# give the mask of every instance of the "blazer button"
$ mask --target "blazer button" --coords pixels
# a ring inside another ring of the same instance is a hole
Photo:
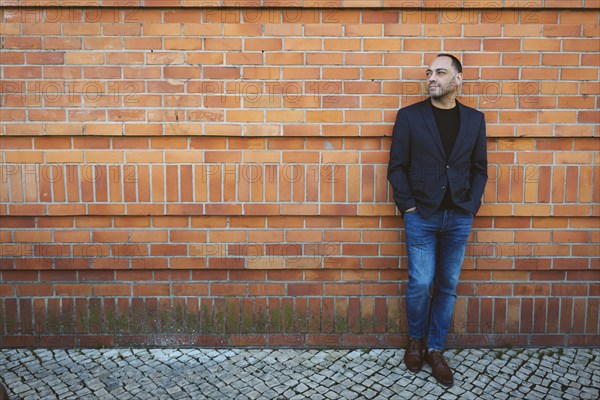
[[[451,168],[450,165],[447,165],[446,168],[449,169]]]
[[[445,190],[446,187],[444,186],[442,186],[442,190]]]

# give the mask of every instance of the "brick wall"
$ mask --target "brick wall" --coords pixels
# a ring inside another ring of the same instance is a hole
[[[598,345],[599,334],[600,277],[598,216],[600,199],[598,1],[505,0],[488,1],[318,0],[34,1],[0,0],[1,10],[0,323],[0,346],[123,346],[127,345],[280,346],[400,346],[406,335],[403,298],[407,276],[403,224],[395,209],[386,177],[391,130],[397,109],[425,98],[422,83],[425,66],[438,51],[457,53],[465,65],[461,102],[484,110],[488,124],[489,181],[468,247],[449,346],[548,345]]]

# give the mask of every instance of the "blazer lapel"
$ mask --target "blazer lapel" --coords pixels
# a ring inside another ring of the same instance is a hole
[[[422,103],[421,111],[429,131],[432,136],[434,142],[445,160],[445,153],[438,129],[437,128],[434,115],[432,109],[431,101],[429,99]]]
[[[450,155],[448,158],[449,161],[452,161],[454,155],[458,150],[464,141],[466,136],[468,135],[469,118],[469,114],[467,109],[461,104],[457,100],[457,105],[459,108],[460,123],[459,127],[459,131],[454,145]]]

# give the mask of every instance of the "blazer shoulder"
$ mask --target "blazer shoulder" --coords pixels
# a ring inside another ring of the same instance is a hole
[[[460,106],[463,107],[464,111],[468,112],[466,113],[471,113],[481,118],[482,118],[484,117],[484,113],[479,110],[463,104],[459,102]]]
[[[399,109],[399,112],[407,113],[410,114],[418,111],[423,108],[423,107],[429,103],[429,98],[425,100],[421,101]]]

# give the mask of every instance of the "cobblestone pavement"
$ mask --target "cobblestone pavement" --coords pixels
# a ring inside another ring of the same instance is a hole
[[[116,349],[96,350],[88,349],[48,350],[0,349],[0,380],[7,386],[11,399],[299,399],[556,399],[598,399],[600,387],[600,349],[545,348],[537,349],[448,350],[445,354],[455,373],[455,386],[449,389],[441,386],[431,377],[429,365],[415,375],[407,371],[402,362],[403,350],[336,350],[162,349]]]

